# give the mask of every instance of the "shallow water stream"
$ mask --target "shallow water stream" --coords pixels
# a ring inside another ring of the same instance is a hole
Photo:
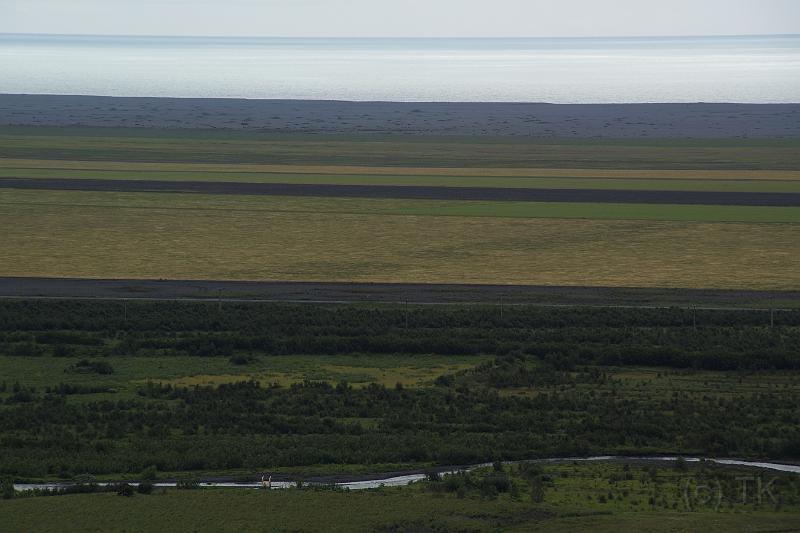
[[[428,474],[418,472],[376,479],[370,475],[369,479],[331,483],[339,488],[355,490],[378,488],[382,486],[404,486],[414,482],[424,480]],[[572,458],[566,457],[514,462],[506,464],[517,464],[521,462],[537,463],[586,462],[609,461],[625,462],[660,461],[676,461],[678,456],[641,457],[637,456],[594,456],[585,458]],[[770,462],[746,461],[731,459],[684,457],[685,462],[699,462],[703,460],[722,465],[740,466],[800,474],[800,465],[795,465]],[[262,486],[260,482],[250,482],[210,481],[200,483],[200,487],[222,488],[258,489]],[[40,489],[58,489],[75,485],[71,482],[54,482],[52,483],[25,483],[15,484],[15,490],[22,491]],[[460,467],[445,467],[430,469],[441,474],[454,473],[460,471],[468,471],[484,467],[491,466],[491,462]],[[296,483],[292,481],[273,481],[271,485],[272,489],[282,489],[294,487]],[[176,487],[177,483],[173,482],[153,482],[154,487]],[[97,483],[102,486],[110,483]],[[135,487],[139,483],[131,482]],[[319,484],[312,481],[310,484]]]

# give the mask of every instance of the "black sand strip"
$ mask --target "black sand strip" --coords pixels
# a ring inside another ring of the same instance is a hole
[[[242,130],[269,133],[512,136],[532,138],[800,138],[800,104],[599,104],[379,102],[364,102],[204,98],[162,98],[0,94],[0,125],[120,127]]]
[[[143,300],[271,301],[280,302],[337,303],[392,303],[441,304],[451,303],[484,304],[586,305],[595,306],[744,308],[800,308],[800,291],[774,291],[595,287],[496,285],[315,282],[177,280],[131,280],[0,277],[0,298],[65,298]]]
[[[0,188],[129,192],[175,192],[213,194],[365,198],[539,202],[616,203],[763,206],[800,207],[800,193],[734,192],[631,190],[579,189],[554,189],[414,186],[302,184],[215,182],[179,182],[171,181],[33,178],[0,178]]]

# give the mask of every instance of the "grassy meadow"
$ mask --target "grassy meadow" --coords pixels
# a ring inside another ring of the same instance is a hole
[[[744,192],[800,192],[800,173],[781,171],[763,171],[757,175],[747,173],[740,178],[726,174],[721,177],[713,177],[698,171],[673,174],[662,177],[658,175],[648,177],[649,171],[610,173],[611,177],[599,175],[579,176],[588,173],[583,169],[528,169],[528,176],[514,176],[502,175],[502,169],[482,169],[486,173],[481,176],[459,175],[461,169],[449,169],[450,173],[442,173],[440,169],[429,168],[415,169],[416,174],[386,174],[387,167],[366,167],[360,172],[343,172],[337,167],[324,167],[322,172],[303,172],[290,166],[283,167],[283,171],[250,171],[237,168],[245,165],[231,165],[221,170],[203,170],[207,165],[187,163],[176,165],[182,170],[147,169],[116,170],[113,163],[108,168],[94,162],[80,162],[84,168],[55,167],[44,162],[45,166],[33,166],[33,161],[0,160],[0,177],[23,178],[113,179],[123,180],[188,181],[346,185],[366,185],[474,187],[569,189],[713,191]]]
[[[522,284],[747,289],[796,289],[800,280],[800,208],[727,206],[272,197],[162,193],[114,193],[4,189],[0,191],[1,238],[0,275],[54,277]],[[800,140],[537,139],[517,137],[463,137],[308,135],[282,135],[251,132],[85,128],[0,127],[0,177],[229,181],[322,184],[368,184],[754,192],[800,192]]]
[[[356,198],[344,198],[238,195],[214,195],[194,193],[103,192],[85,191],[43,191],[0,189],[0,206],[34,206],[42,208],[72,207],[137,211],[170,210],[188,212],[251,213],[255,216],[279,213],[351,215],[510,218],[528,219],[537,218],[564,219],[697,222],[786,223],[800,223],[800,208],[722,205],[715,206],[654,204],[569,202],[534,202]]]
[[[795,289],[800,283],[800,240],[798,208],[671,206],[348,199],[219,196],[157,193],[113,193],[1,190],[0,195],[0,222],[3,226],[0,275],[97,278],[147,278],[383,282],[489,283],[750,289]]]
[[[206,174],[215,174],[224,178],[226,174],[241,175],[331,175],[385,177],[422,177],[515,178],[639,179],[644,178],[690,180],[797,180],[800,174],[797,170],[743,169],[711,169],[699,167],[695,169],[654,169],[542,167],[437,167],[381,166],[334,164],[310,164],[196,163],[161,161],[157,162],[38,159],[26,159],[1,157],[0,168],[6,174],[11,174],[13,170],[28,171],[35,177],[36,172],[75,171],[123,173],[127,176],[150,175],[159,172],[168,180],[171,174],[192,174],[199,179]]]
[[[73,371],[75,361],[65,358],[0,357],[0,380],[8,384],[18,382],[41,389],[56,386],[60,383],[81,386],[99,386],[114,389],[113,398],[134,396],[137,388],[149,381],[181,387],[205,386],[239,382],[253,379],[265,384],[278,384],[285,387],[308,380],[335,384],[345,380],[356,388],[375,383],[393,388],[398,382],[408,388],[428,386],[439,376],[472,368],[489,359],[483,356],[438,356],[372,355],[368,356],[346,355],[327,356],[317,355],[283,355],[256,359],[245,365],[232,364],[227,358],[179,356],[173,357],[142,357],[114,356],[102,358],[116,371],[108,375],[87,374]]]
[[[798,139],[686,139],[623,139],[545,139],[518,137],[471,137],[360,135],[287,135],[224,131],[151,130],[146,129],[0,127],[0,158],[64,160],[278,164],[412,167],[467,167],[641,169],[798,170]]]
[[[501,494],[469,491],[450,493],[447,481],[417,483],[409,487],[362,491],[300,490],[294,489],[269,491],[209,489],[197,490],[157,490],[154,494],[124,498],[113,494],[84,494],[55,497],[19,498],[0,502],[4,525],[15,531],[161,531],[169,523],[180,523],[184,529],[195,531],[460,531],[471,532],[494,531],[587,531],[612,532],[626,530],[661,532],[689,531],[736,532],[793,531],[800,527],[796,481],[750,470],[691,466],[679,469],[672,466],[567,463],[547,466],[535,473],[544,481],[543,501],[537,501],[518,468],[506,466],[501,474],[487,470],[470,475],[473,482],[505,476],[514,488]],[[727,491],[719,498],[707,498],[704,492],[692,490],[698,483],[722,483],[736,476],[751,477],[758,475],[774,481],[775,502],[765,496],[759,505],[754,495],[743,501],[738,493]]]
[[[0,496],[7,495],[8,480],[74,480],[86,473],[108,480],[222,475],[251,479],[264,470],[295,478],[561,456],[674,454],[796,461],[800,455],[797,313],[614,307],[319,305],[305,304],[1,300],[0,320]],[[377,199],[0,189],[0,276],[104,278],[447,283],[716,289],[797,290],[800,285],[800,208],[725,206]],[[533,469],[507,465],[402,487],[348,492],[323,488],[276,490],[163,490],[127,497],[102,493],[0,499],[0,531],[161,531],[175,526],[191,531],[654,531],[800,531],[800,483],[797,476],[706,464],[566,461]],[[83,128],[0,127],[0,177],[143,180],[800,193],[800,140],[553,139],[260,134],[248,132]],[[775,480],[776,500],[742,499],[738,476]],[[719,487],[719,500],[700,497],[697,485]]]

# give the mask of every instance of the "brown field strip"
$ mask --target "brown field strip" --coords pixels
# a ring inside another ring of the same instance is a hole
[[[199,163],[88,161],[24,159],[0,158],[0,168],[86,170],[115,170],[156,172],[251,172],[256,173],[357,175],[440,176],[485,177],[560,177],[633,179],[650,178],[663,179],[780,180],[800,180],[800,170],[718,170],[688,169],[664,170],[634,169],[538,168],[481,168],[395,167],[332,165],[211,164]]]

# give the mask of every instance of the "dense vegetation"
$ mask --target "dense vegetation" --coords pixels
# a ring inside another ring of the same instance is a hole
[[[766,311],[616,308],[547,308],[532,306],[417,306],[309,305],[226,303],[219,308],[216,303],[43,301],[0,301],[0,354],[29,356],[84,357],[155,355],[230,356],[237,354],[266,355],[293,354],[447,354],[531,355],[565,371],[582,364],[657,366],[722,370],[745,369],[800,369],[800,310],[771,313]]]
[[[15,381],[0,387],[0,475],[67,478],[86,472],[99,475],[134,474],[154,465],[159,472],[258,470],[312,465],[461,464],[493,460],[603,453],[684,453],[800,459],[800,382],[791,370],[800,366],[800,312],[776,312],[770,326],[770,312],[661,309],[438,306],[343,306],[142,302],[8,301],[0,303],[0,354],[42,358],[74,358],[66,372],[117,377],[115,367],[105,359],[194,356],[200,359],[225,357],[233,373],[242,373],[251,360],[289,354],[405,354],[421,358],[428,354],[484,354],[473,368],[439,376],[428,386],[411,388],[308,381],[288,386],[243,380],[214,387],[186,387],[156,380],[139,384],[133,396],[117,396],[108,388],[54,382],[44,389]],[[654,366],[659,372],[642,383],[619,378],[616,369],[621,365]],[[735,386],[723,389],[709,382],[712,371],[723,370]],[[681,377],[697,375],[689,389]]]

